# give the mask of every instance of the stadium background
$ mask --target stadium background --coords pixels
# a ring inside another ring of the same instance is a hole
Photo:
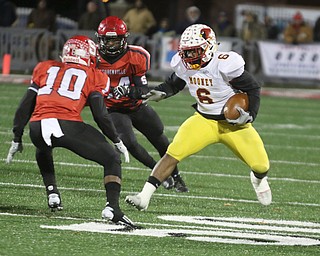
[[[187,7],[194,4],[200,8],[205,19],[212,21],[219,11],[223,10],[229,12],[231,18],[233,19],[234,12],[233,12],[235,5],[249,2],[245,0],[232,0],[228,1],[206,0],[163,0],[159,1],[147,0],[143,0],[154,14],[156,19],[159,20],[163,17],[169,17],[172,24],[176,23],[184,18],[184,12]],[[86,0],[73,0],[75,1],[68,0],[62,1],[48,0],[48,5],[52,8],[59,14],[62,16],[70,18],[76,21],[80,14],[80,13],[85,11]],[[270,0],[266,1],[262,0],[251,0],[250,4],[257,3],[267,5],[291,5],[307,7],[320,6],[320,2],[312,0]],[[110,0],[105,4],[107,9],[112,10],[112,8],[120,8],[115,4],[121,5],[124,10],[132,4],[133,0]],[[32,0],[28,1],[24,0],[12,0],[19,7],[35,7],[37,3],[37,0]]]
[[[46,59],[59,59],[60,52],[64,41],[70,36],[81,32],[77,29],[77,19],[85,11],[88,0],[68,1],[59,1],[47,0],[50,8],[54,9],[57,14],[57,32],[53,34],[41,29],[25,29],[27,17],[33,7],[37,6],[37,0],[27,1],[13,0],[17,7],[19,16],[17,25],[13,28],[3,28],[0,32],[0,38],[4,39],[0,42],[0,57],[7,53],[11,54],[11,74],[30,75],[33,68],[37,62]],[[265,14],[275,18],[275,22],[281,28],[290,21],[293,12],[301,10],[308,23],[313,24],[320,14],[320,3],[314,3],[310,1],[287,1],[281,0],[277,1],[271,0],[266,2],[257,0],[249,4],[244,1],[228,1],[224,2],[213,0],[183,1],[179,0],[173,1],[166,0],[156,1],[144,0],[158,21],[165,17],[169,17],[172,24],[176,24],[184,18],[186,8],[191,5],[196,5],[201,9],[204,20],[213,25],[216,18],[216,14],[222,10],[227,11],[237,30],[240,31],[243,18],[241,14],[243,10],[250,10],[256,12],[261,22]],[[304,64],[305,68],[309,64],[313,66],[313,77],[308,75],[309,70],[299,71],[299,79],[287,75],[281,76],[267,75],[265,65],[263,71],[261,63],[265,60],[261,56],[257,42],[253,41],[249,46],[238,37],[222,38],[218,36],[220,47],[228,46],[226,50],[233,50],[242,54],[244,50],[249,51],[246,69],[254,74],[260,82],[267,86],[319,88],[319,76],[318,71],[319,61],[310,63],[291,62],[295,64]],[[156,40],[147,36],[131,33],[128,43],[144,46],[151,54],[152,58],[151,69],[148,75],[152,80],[164,79],[171,71],[168,60],[176,50],[176,44],[179,38],[163,38]],[[104,4],[108,15],[118,15],[120,18],[131,5],[134,0],[111,0]],[[314,44],[308,52],[300,52],[294,47],[290,51],[296,55],[304,54],[318,57],[318,44]],[[94,39],[94,31],[80,31]],[[274,43],[281,43],[281,40],[275,40]],[[0,68],[3,69],[3,62],[0,62]],[[287,65],[292,63],[277,63]],[[276,45],[278,49],[282,46]],[[49,47],[49,37],[51,42]]]

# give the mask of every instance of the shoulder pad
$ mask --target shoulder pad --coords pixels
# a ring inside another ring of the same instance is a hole
[[[143,72],[143,73],[147,72],[150,68],[150,54],[147,50],[140,46],[132,45],[128,45],[128,49],[127,54],[129,54],[129,58],[130,64],[136,66],[136,70],[140,71],[137,73]]]
[[[178,64],[181,60],[181,58],[177,52],[172,58],[170,64],[171,68],[172,68],[174,69]]]
[[[228,51],[230,52],[216,52],[218,61],[218,67],[220,72],[227,74],[244,67],[245,63],[245,62],[242,56],[237,53],[233,51]]]
[[[171,68],[173,69],[178,77],[182,77],[180,76],[186,72],[186,70],[187,70],[182,62],[181,58],[177,52],[172,58],[171,62],[170,63]]]
[[[149,56],[150,56],[150,54],[146,49],[141,46],[135,45],[128,45],[128,49],[135,51],[136,51],[141,54],[145,54]]]

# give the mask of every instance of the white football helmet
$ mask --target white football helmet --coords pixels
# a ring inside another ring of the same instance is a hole
[[[213,56],[217,49],[217,45],[215,33],[211,28],[206,25],[200,24],[194,24],[185,29],[181,36],[180,40],[179,49],[179,54],[184,64],[187,69],[198,70],[204,65],[211,60]]]
[[[68,62],[75,63],[87,66],[93,66],[93,68],[96,64],[97,58],[97,47],[96,45],[89,37],[81,35],[76,35],[67,40],[63,47],[62,56],[61,58],[62,62]]]

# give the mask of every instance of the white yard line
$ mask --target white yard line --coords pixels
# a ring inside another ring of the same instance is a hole
[[[320,147],[318,146],[298,146],[282,145],[276,144],[278,145],[270,144],[265,144],[266,147],[283,149],[290,150],[300,150],[305,151],[303,150],[319,151],[320,149]],[[31,143],[23,143],[23,146],[26,147],[33,147],[35,146]],[[8,145],[8,150],[12,142],[8,141],[3,143],[7,145]],[[152,151],[148,152],[153,155],[158,155],[158,152]],[[1,131],[0,134],[2,134]]]
[[[279,160],[270,160],[271,163],[283,164],[292,165],[313,166],[316,166],[314,167],[320,166],[320,163],[306,162],[302,162]],[[235,157],[226,157],[212,156],[196,155],[192,155],[194,156],[190,156],[190,158],[200,158],[218,160],[216,159],[222,160],[239,161],[239,159]],[[79,164],[73,163],[59,162],[55,162],[55,164],[59,165],[68,166],[89,167],[95,167],[100,168],[100,166],[96,164]],[[24,163],[31,164],[35,164],[36,162],[37,161],[31,160],[14,159],[13,162]],[[142,170],[146,170],[151,171],[147,168],[134,168],[133,166],[133,169]],[[131,167],[123,166],[123,169],[131,169]],[[0,157],[0,161],[5,161],[5,159]],[[185,172],[183,173],[187,173],[189,172]],[[210,175],[210,173],[207,174]],[[151,153],[153,152],[148,152]]]

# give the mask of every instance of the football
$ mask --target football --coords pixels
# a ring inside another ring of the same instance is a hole
[[[236,108],[237,106],[240,107],[246,111],[248,110],[249,102],[248,97],[246,93],[236,93],[236,94],[229,98],[224,107],[224,110],[223,110],[225,118],[228,119],[233,120],[237,119],[240,115],[238,110]]]

